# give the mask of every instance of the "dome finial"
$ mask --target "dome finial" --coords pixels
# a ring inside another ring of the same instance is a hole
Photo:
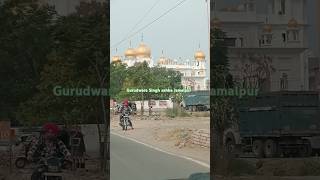
[[[129,43],[129,48],[131,48],[131,39]]]
[[[143,42],[143,34],[142,32],[141,38],[141,42]]]
[[[163,50],[162,48],[162,50],[162,57],[164,53]]]

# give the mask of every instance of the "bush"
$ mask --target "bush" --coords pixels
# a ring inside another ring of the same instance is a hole
[[[210,112],[209,111],[205,111],[203,112],[192,112],[192,116],[197,117],[210,117]]]
[[[178,117],[188,117],[190,116],[188,112],[187,112],[183,109],[181,107],[178,107],[174,108],[170,108],[166,109],[166,116],[173,118]]]

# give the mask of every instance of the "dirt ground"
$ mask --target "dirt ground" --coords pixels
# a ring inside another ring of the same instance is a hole
[[[320,159],[317,157],[312,157],[308,158],[268,158],[262,159],[248,158],[234,159],[232,165],[228,167],[230,173],[228,178],[224,177],[224,178],[218,176],[214,179],[216,180],[261,180],[320,180]]]
[[[169,118],[162,115],[159,120],[153,120],[152,118],[144,117],[142,121],[140,116],[134,116],[133,119],[134,130],[129,130],[124,132],[119,125],[119,116],[112,116],[111,125],[111,131],[140,141],[147,144],[163,149],[172,153],[177,154],[184,156],[190,157],[197,160],[205,163],[210,165],[210,149],[191,144],[191,143],[185,140],[190,137],[192,130],[205,129],[209,130],[210,126],[210,121],[209,117],[183,117]]]

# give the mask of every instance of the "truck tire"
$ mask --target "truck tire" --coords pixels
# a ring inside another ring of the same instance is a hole
[[[310,157],[312,154],[312,149],[311,144],[309,140],[304,140],[304,145],[300,147],[302,148],[299,149],[299,153],[301,157]]]
[[[225,148],[228,155],[231,156],[235,154],[236,143],[235,138],[232,132],[228,132],[225,136]]]
[[[271,139],[269,139],[265,142],[264,146],[265,145],[264,151],[265,153],[265,157],[270,158],[275,157],[277,153],[277,145],[275,141]]]
[[[24,168],[26,165],[28,161],[27,158],[23,157],[20,157],[16,159],[15,162],[15,166],[19,169]]]
[[[227,154],[231,156],[235,154],[235,147],[236,145],[234,139],[229,139],[226,141],[226,145],[225,146]]]
[[[263,158],[264,156],[264,144],[262,140],[254,140],[252,146],[252,151],[254,155],[258,158]]]

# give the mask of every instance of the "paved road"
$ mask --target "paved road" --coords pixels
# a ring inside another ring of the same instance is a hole
[[[235,177],[225,178],[219,177],[215,177],[214,180],[319,180],[320,178],[319,176],[309,176],[301,177],[303,176],[297,177],[298,176],[286,177],[274,177],[264,176],[266,177],[260,176],[253,176],[251,177]]]
[[[190,174],[201,172],[209,172],[209,169],[191,161],[167,154],[153,149],[143,145],[127,139],[111,134],[110,152],[111,164],[111,180],[165,180],[184,179],[190,176]]]

